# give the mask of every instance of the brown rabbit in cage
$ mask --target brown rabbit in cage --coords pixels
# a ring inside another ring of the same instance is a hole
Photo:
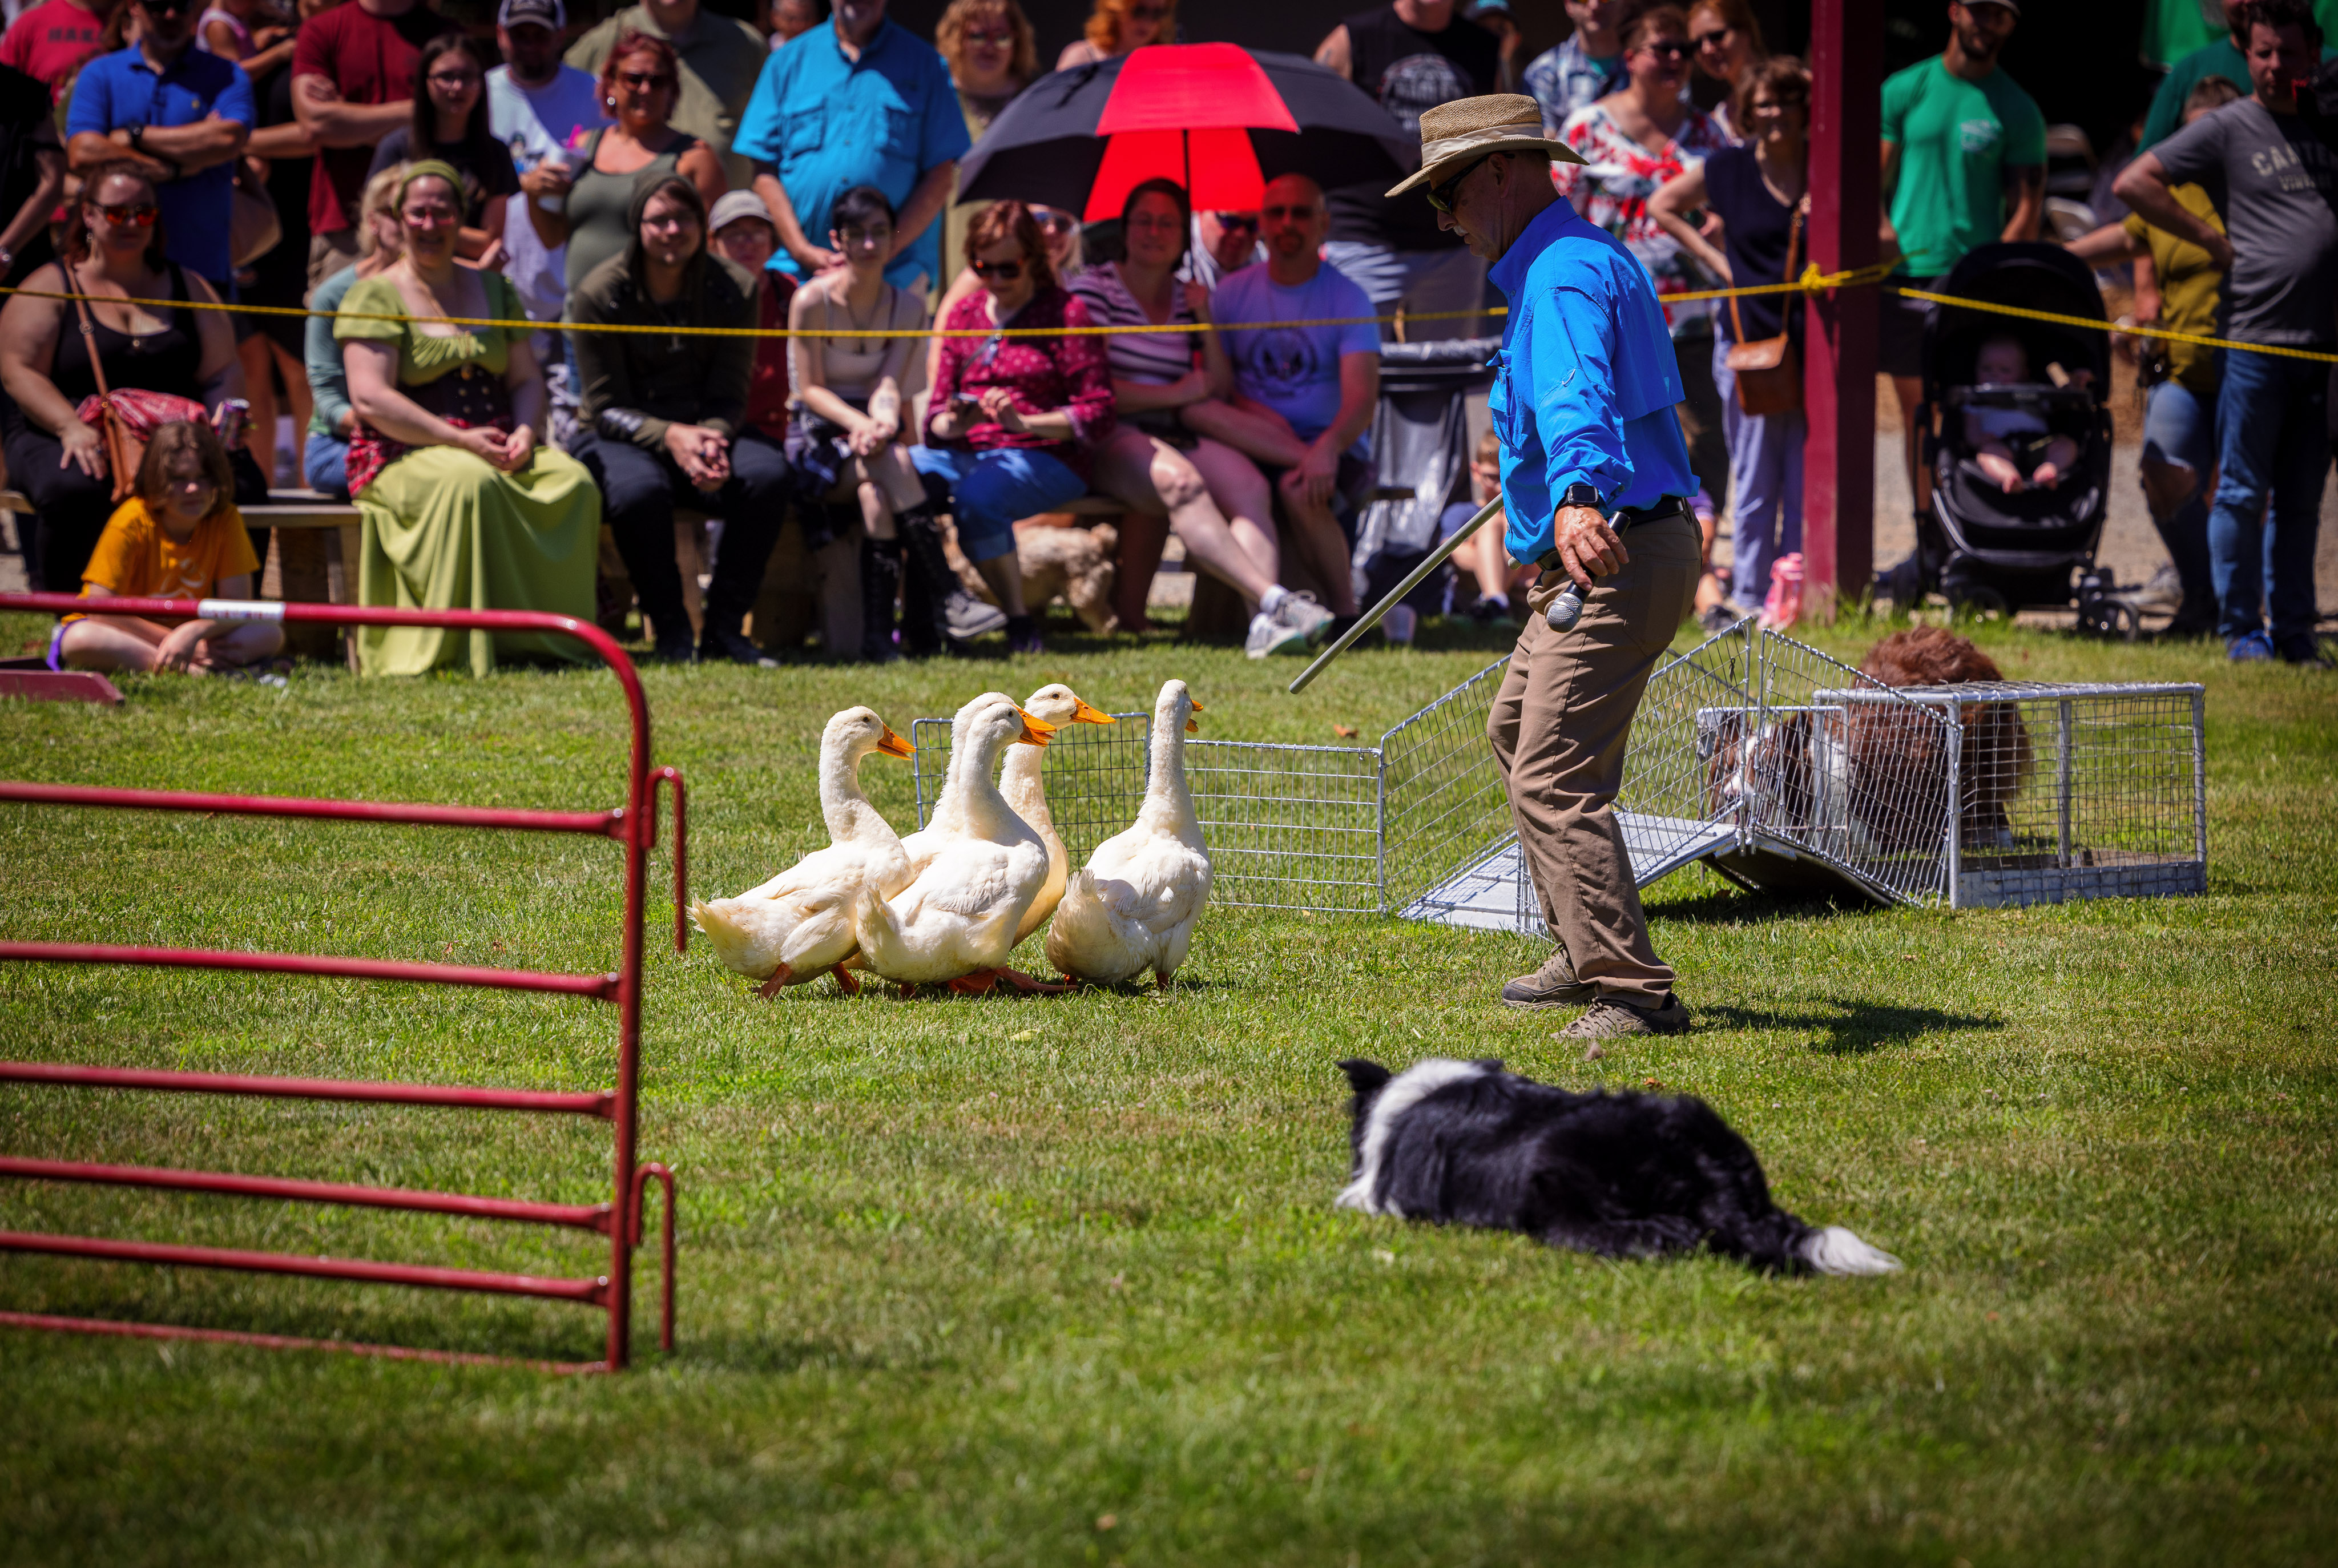
[[[1960,843],[1966,848],[2010,847],[2013,837],[2009,808],[2033,771],[2035,758],[2029,735],[2016,703],[1972,701],[1960,705],[1963,740],[1959,769],[1960,783]],[[1862,723],[1855,716],[1849,741],[1854,770],[1891,769],[1907,779],[1930,781],[1930,801],[1912,801],[1908,822],[1868,823],[1876,837],[1888,842],[1922,831],[1920,824],[1941,819],[1940,793],[1946,789],[1945,757],[1902,755],[1910,747],[1927,753],[1938,750],[1938,740],[1924,727],[1880,710]],[[2003,681],[1999,667],[1969,640],[1937,627],[1920,626],[1891,634],[1869,650],[1861,671],[1886,686],[1901,687]]]

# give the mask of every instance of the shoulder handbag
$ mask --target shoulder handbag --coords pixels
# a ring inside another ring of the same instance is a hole
[[[1752,418],[1799,411],[1803,399],[1803,377],[1799,356],[1786,329],[1787,319],[1782,313],[1781,332],[1772,338],[1746,341],[1737,296],[1731,297],[1730,309],[1736,339],[1726,351],[1725,365],[1734,377],[1738,401],[1744,413]],[[1793,282],[1803,217],[1799,205],[1793,218],[1783,281]],[[1793,296],[1786,296],[1791,309]]]
[[[237,269],[250,267],[275,249],[282,240],[283,231],[280,214],[263,179],[253,175],[250,160],[238,160],[230,201],[231,262]]]
[[[178,421],[202,422],[210,417],[201,403],[174,395],[137,388],[111,392],[107,386],[88,299],[84,297],[76,299],[88,359],[98,391],[77,405],[75,415],[84,423],[98,426],[113,478],[111,498],[116,505],[130,497],[149,442],[162,425]]]

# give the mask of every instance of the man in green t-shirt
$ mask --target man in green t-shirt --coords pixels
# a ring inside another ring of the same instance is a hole
[[[1904,258],[1901,270],[1908,284],[1928,289],[1970,250],[1991,240],[2034,240],[2038,235],[2046,159],[2044,120],[2034,101],[1997,66],[1998,56],[2019,19],[2015,0],[1974,0],[1948,6],[1952,33],[1945,52],[1887,78],[1882,89],[1882,185],[1890,221]],[[1905,434],[1905,456],[1921,540],[1929,512],[1930,477],[1921,468],[1915,413],[1921,397],[1923,330],[1932,308],[1887,293],[1882,301],[1879,359],[1893,382]],[[1901,603],[1917,583],[1901,583],[1894,573],[1893,597]],[[1918,584],[1929,573],[1920,563]]]

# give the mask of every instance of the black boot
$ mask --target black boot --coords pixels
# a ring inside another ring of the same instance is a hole
[[[916,618],[905,615],[904,642],[913,656],[949,649],[975,636],[1004,627],[1005,613],[968,593],[948,564],[939,526],[928,506],[900,513],[896,521],[905,548],[909,584],[918,592]]]
[[[901,657],[894,641],[895,604],[900,590],[903,569],[902,549],[899,539],[879,540],[864,536],[860,546],[860,596],[863,622],[860,657],[865,662],[890,662]]]

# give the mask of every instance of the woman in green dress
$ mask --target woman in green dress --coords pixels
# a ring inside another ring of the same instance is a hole
[[[584,466],[555,448],[538,446],[546,397],[526,329],[454,326],[456,319],[525,321],[518,292],[500,275],[457,266],[455,250],[462,216],[460,175],[439,160],[410,164],[395,197],[405,251],[399,260],[349,289],[335,322],[358,425],[350,448],[348,479],[364,523],[359,602],[367,605],[447,609],[539,610],[593,620],[601,498]],[[564,635],[470,632],[436,629],[362,627],[358,643],[363,674],[418,674],[464,661],[483,676],[501,659],[587,659],[584,646]]]

